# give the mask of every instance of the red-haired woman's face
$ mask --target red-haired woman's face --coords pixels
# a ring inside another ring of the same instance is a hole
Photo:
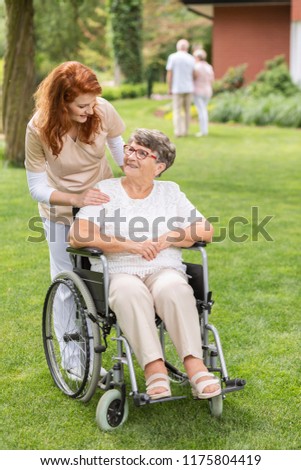
[[[72,120],[78,123],[85,123],[89,116],[94,115],[94,108],[97,103],[97,95],[87,93],[89,94],[82,94],[78,96],[74,101],[67,105],[69,111],[69,115]]]

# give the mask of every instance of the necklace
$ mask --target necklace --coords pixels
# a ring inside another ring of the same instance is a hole
[[[73,141],[76,141],[78,136],[78,126],[74,126],[66,133],[70,136],[68,137],[71,137]]]

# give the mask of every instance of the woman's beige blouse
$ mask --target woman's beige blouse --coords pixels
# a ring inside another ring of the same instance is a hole
[[[35,115],[28,124],[26,134],[26,152],[25,165],[26,169],[32,172],[46,172],[49,186],[63,192],[67,192],[78,193],[92,187],[98,182],[105,179],[111,178],[113,174],[105,155],[106,143],[106,138],[113,138],[121,135],[125,129],[124,123],[115,109],[109,102],[102,98],[98,98],[97,111],[100,115],[102,120],[102,130],[97,136],[95,141],[92,145],[83,143],[77,139],[75,141],[67,135],[63,137],[63,147],[61,152],[57,158],[40,138],[34,123]],[[39,203],[39,208],[41,216],[60,223],[69,224],[72,222],[72,207],[68,206],[48,206],[47,204]]]

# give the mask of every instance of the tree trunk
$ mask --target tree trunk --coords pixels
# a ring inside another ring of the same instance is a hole
[[[116,86],[120,86],[122,81],[121,78],[121,72],[120,67],[116,60],[114,62],[114,85]]]
[[[8,162],[16,166],[22,166],[24,161],[25,153],[25,138],[26,126],[33,107],[32,97],[35,83],[34,50],[33,17],[34,19],[33,0],[5,0],[7,16],[7,40],[4,69],[3,92],[3,127],[5,136],[6,146],[5,157]]]
[[[115,59],[119,66],[122,74],[125,77],[125,81],[129,83],[141,83],[143,77],[142,50],[142,0],[129,0],[126,2],[119,0],[110,0],[109,5],[113,35],[113,46]]]

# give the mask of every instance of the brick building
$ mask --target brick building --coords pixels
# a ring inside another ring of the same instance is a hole
[[[248,64],[245,76],[247,82],[253,80],[257,74],[263,69],[266,61],[278,55],[284,55],[288,64],[293,81],[301,86],[301,0],[186,0],[181,1],[191,10],[213,21],[212,52],[212,59],[217,79],[221,78],[230,66],[236,66],[244,63]]]

